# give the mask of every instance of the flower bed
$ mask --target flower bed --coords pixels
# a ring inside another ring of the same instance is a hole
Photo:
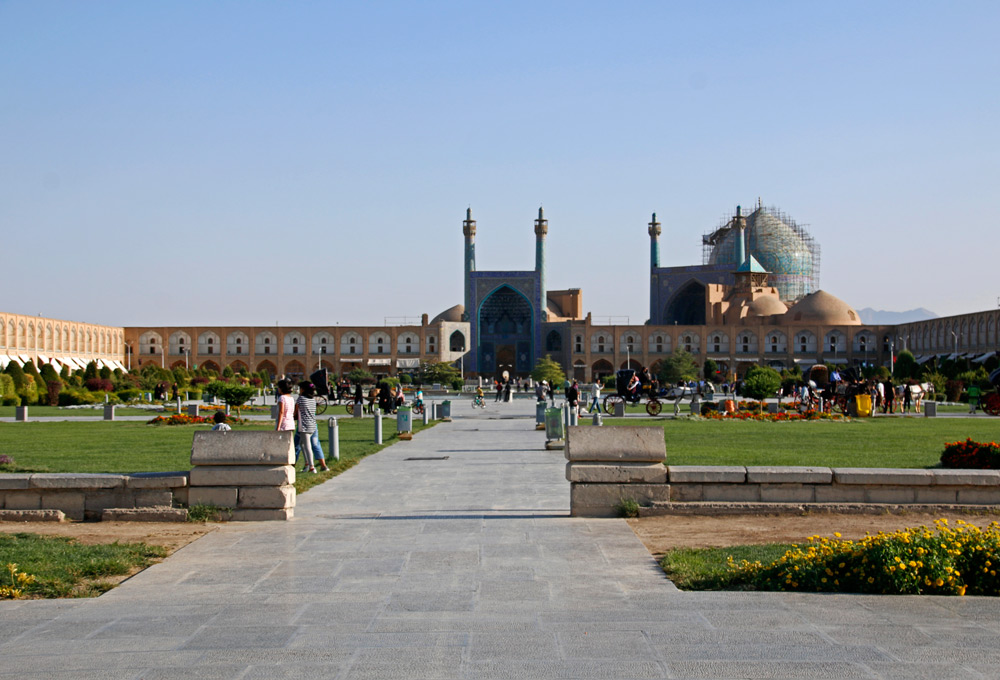
[[[200,416],[190,416],[186,414],[175,414],[170,416],[158,416],[148,421],[146,425],[152,425],[156,426],[165,425],[189,425],[214,424],[213,418]],[[225,421],[229,424],[245,424],[246,420],[229,415]]]
[[[1000,445],[994,441],[986,443],[976,442],[968,438],[963,442],[957,442],[946,443],[941,459],[942,466],[946,468],[963,469],[982,469],[995,470],[1000,469]]]
[[[834,539],[811,537],[807,547],[794,546],[779,559],[768,565],[757,562],[729,560],[733,581],[758,590],[781,590],[881,594],[981,595],[1000,596],[1000,577],[996,571],[1000,560],[1000,524],[993,522],[984,530],[959,520],[955,529],[948,527],[947,520],[941,518],[933,529],[924,526],[868,536],[858,541],[842,540],[837,532]]]
[[[710,410],[703,414],[705,418],[717,420],[732,420],[778,422],[806,420],[843,420],[844,416],[840,414],[833,414],[815,410],[809,410],[802,412],[786,412],[772,413],[740,410],[732,413]]]

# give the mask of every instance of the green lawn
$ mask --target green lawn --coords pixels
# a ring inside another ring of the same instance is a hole
[[[103,405],[96,408],[66,408],[55,406],[43,406],[33,405],[28,407],[29,419],[36,417],[103,417]],[[118,405],[115,412],[117,416],[128,416],[147,415],[151,418],[157,415],[162,415],[163,413],[151,410]],[[15,417],[15,406],[0,406],[0,417]],[[176,413],[176,407],[169,407],[166,412],[170,414]]]
[[[84,545],[66,537],[49,537],[26,533],[8,534],[0,533],[0,585],[11,585],[11,575],[8,564],[17,564],[17,571],[36,577],[34,581],[21,587],[25,597],[90,597],[99,595],[114,586],[106,578],[126,575],[137,569],[143,568],[164,557],[167,552],[162,548],[139,543]]]
[[[898,418],[857,419],[849,421],[797,421],[776,423],[746,421],[612,419],[605,419],[606,425],[659,426],[664,429],[668,464],[681,465],[805,465],[835,467],[870,467],[927,468],[937,465],[946,442],[971,438],[978,441],[992,441],[1000,438],[1000,419],[933,419],[914,417]]]
[[[206,429],[210,426],[149,426],[141,422],[50,422],[0,423],[0,454],[12,457],[15,462],[14,468],[5,471],[32,472],[100,472],[117,473],[190,470],[190,455],[193,432]],[[370,418],[359,421],[344,418],[338,421],[342,462],[356,460],[379,449],[373,442],[374,421]],[[383,439],[386,445],[396,440],[395,420],[387,419],[383,421]],[[326,423],[320,422],[320,436],[324,451],[329,457],[329,446]],[[234,428],[253,430],[270,430],[274,426],[269,422],[260,422]],[[424,428],[418,419],[414,424],[414,433]]]

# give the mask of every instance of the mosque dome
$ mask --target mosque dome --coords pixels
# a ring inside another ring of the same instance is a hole
[[[769,274],[769,283],[778,289],[780,299],[793,302],[818,289],[819,249],[809,233],[788,216],[774,208],[759,207],[746,218],[746,231],[748,243],[748,255],[752,255]],[[731,221],[703,239],[706,245],[711,247],[706,256],[706,264],[739,266],[736,260],[736,241],[738,234]]]
[[[788,310],[785,304],[775,295],[763,295],[751,301],[747,305],[747,310],[746,317],[765,317],[785,314]]]
[[[432,319],[431,323],[444,322],[461,322],[465,309],[464,304],[458,304],[440,313]]]
[[[846,302],[824,291],[820,290],[814,293],[807,295],[787,310],[785,319],[792,322],[813,323],[827,325],[861,325],[860,316]]]

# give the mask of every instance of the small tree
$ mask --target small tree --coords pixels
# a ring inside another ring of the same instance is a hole
[[[706,381],[714,381],[719,370],[718,365],[712,358],[706,358],[703,365],[703,376]]]
[[[894,377],[901,379],[918,378],[920,373],[920,368],[917,364],[913,354],[908,350],[903,350],[896,356],[896,360],[894,368]]]
[[[100,377],[97,366],[95,361],[90,361],[86,366],[84,373],[84,380],[96,378]]]
[[[782,379],[780,374],[774,369],[767,367],[753,366],[747,372],[743,382],[743,394],[753,399],[760,401],[760,411],[763,406],[763,400],[775,394],[781,385]]]
[[[535,365],[530,374],[533,379],[538,382],[545,380],[555,388],[563,384],[566,378],[563,370],[560,364],[556,361],[551,359],[551,356],[547,354],[537,360]]]
[[[360,368],[354,368],[346,374],[346,378],[353,384],[367,384],[375,382],[374,376],[367,370]]]
[[[240,407],[252,398],[256,392],[255,388],[246,385],[215,383],[210,383],[210,386],[214,384],[221,384],[222,386],[218,394],[230,407],[236,408],[238,417]]]
[[[231,366],[228,365],[224,367],[222,373],[222,377],[229,379],[234,378],[235,374]]]
[[[449,363],[445,362],[437,362],[422,365],[421,382],[427,384],[434,384],[451,385],[456,381],[461,381],[461,373],[456,367]]]
[[[676,347],[674,351],[663,360],[659,375],[661,382],[669,384],[674,384],[680,381],[689,381],[697,378],[698,368],[696,361],[691,354],[681,347]]]

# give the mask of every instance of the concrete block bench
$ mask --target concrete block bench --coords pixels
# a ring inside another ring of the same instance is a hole
[[[74,520],[99,520],[104,511],[111,508],[138,508],[187,504],[187,472],[169,472],[164,473],[109,474],[47,473],[25,473],[0,475],[0,509],[13,511],[32,510],[58,510]]]
[[[191,458],[193,468],[190,473],[189,505],[211,505],[232,510],[231,520],[238,521],[287,520],[293,518],[296,499],[293,435],[291,431],[269,432],[200,431],[194,434]]]
[[[861,506],[923,506],[1000,507],[1000,471],[974,470],[743,466],[681,466],[665,465],[666,454],[662,427],[570,427],[568,433],[566,478],[571,482],[571,514],[575,516],[614,516],[618,505],[624,500],[634,500],[641,506],[677,506],[687,504],[715,507],[722,503],[739,504],[759,510],[768,505],[827,506],[831,504]]]

